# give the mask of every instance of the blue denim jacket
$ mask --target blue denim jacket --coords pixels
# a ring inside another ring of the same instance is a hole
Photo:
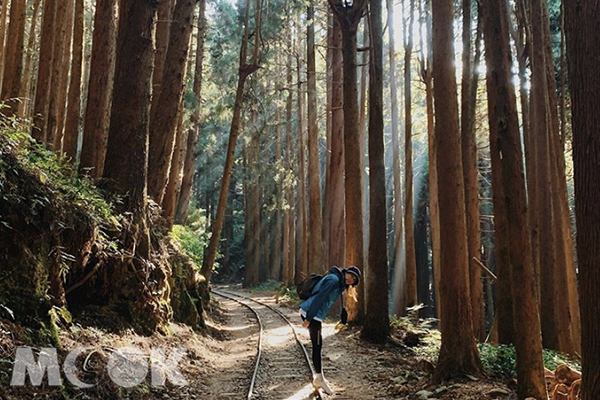
[[[344,273],[340,268],[334,266],[329,273],[320,280],[314,288],[310,298],[300,304],[300,312],[302,316],[308,320],[314,319],[323,322],[327,316],[331,307],[346,288]]]

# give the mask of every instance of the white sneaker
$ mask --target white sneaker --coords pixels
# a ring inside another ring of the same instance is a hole
[[[317,390],[322,388],[324,392],[329,395],[332,395],[334,392],[329,385],[329,382],[324,378],[323,373],[318,373],[320,374],[315,374],[313,380],[313,385]]]

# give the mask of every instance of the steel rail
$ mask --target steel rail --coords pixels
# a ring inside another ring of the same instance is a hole
[[[228,298],[245,306],[251,310],[256,316],[259,322],[261,335],[262,338],[262,324],[257,312],[249,305],[233,297],[233,296],[256,303],[268,308],[279,315],[291,328],[295,338],[296,342],[300,347],[305,357],[306,363],[311,373],[311,380],[315,373],[314,369],[312,365],[306,348],[300,339],[297,331],[293,324],[289,320],[282,312],[268,304],[262,302],[252,298],[240,295],[240,294],[228,292],[221,290],[211,289],[212,292],[223,297]],[[260,359],[258,358],[251,384],[251,390],[248,395],[247,400],[251,399],[253,389],[259,366]],[[314,389],[318,399],[322,399],[321,393],[318,389]],[[259,339],[259,348],[258,352],[260,358],[261,353],[260,346],[261,339]]]

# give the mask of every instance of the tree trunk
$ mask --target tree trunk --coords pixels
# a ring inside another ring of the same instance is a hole
[[[314,4],[311,0],[307,10],[307,98],[308,134],[308,178],[309,212],[308,257],[308,268],[310,273],[321,273],[327,270],[327,266],[324,263],[322,227],[322,208],[320,183],[321,179],[319,153],[319,142],[317,120],[317,112],[316,73],[314,18]]]
[[[83,60],[84,10],[84,0],[75,0],[75,14],[72,51],[73,55],[70,81],[68,97],[68,105],[63,146],[63,150],[75,165],[77,158],[78,139],[80,127],[81,97],[82,72]]]
[[[169,173],[169,177],[162,205],[162,215],[166,220],[168,229],[172,229],[174,223],[176,204],[177,199],[181,185],[184,159],[186,150],[185,146],[187,142],[188,130],[184,128],[183,123],[184,113],[183,106],[181,103],[177,116],[178,121],[176,129],[176,139]]]
[[[236,143],[239,131],[241,112],[243,101],[244,85],[247,77],[252,73],[258,69],[257,59],[253,59],[253,64],[246,64],[247,56],[248,32],[249,0],[247,0],[246,7],[245,25],[245,30],[240,53],[240,64],[237,88],[227,151],[222,181],[216,218],[213,225],[213,230],[207,250],[204,254],[203,264],[201,272],[209,282],[212,271],[220,238],[227,202],[229,185],[233,168]],[[260,25],[255,27],[256,32],[260,29]],[[254,11],[260,13],[260,9]]]
[[[308,261],[308,242],[306,200],[306,178],[305,155],[306,143],[304,131],[304,94],[302,91],[301,62],[301,51],[298,51],[296,59],[297,69],[297,117],[298,121],[297,125],[298,149],[298,201],[297,205],[298,215],[298,231],[297,235],[298,241],[298,247],[296,258],[295,283],[298,283],[307,277],[309,272]],[[301,42],[301,36],[298,39],[298,49],[302,49]]]
[[[397,315],[404,315],[405,311],[403,307],[403,296],[405,284],[405,276],[406,272],[404,239],[403,216],[402,210],[403,206],[402,186],[402,182],[400,162],[400,145],[398,127],[398,117],[397,90],[395,66],[396,60],[394,20],[393,0],[387,0],[387,16],[389,51],[389,80],[391,100],[391,116],[392,146],[394,190],[393,195],[394,235],[393,264],[393,276],[394,282],[392,290],[393,312]]]
[[[368,269],[366,273],[366,287],[365,324],[362,334],[365,338],[377,343],[385,343],[390,334],[388,296],[388,272],[386,222],[387,215],[384,152],[383,86],[383,38],[382,15],[382,0],[371,0],[369,10],[370,24],[369,103],[370,107],[369,118],[369,186],[370,190],[369,249]]]
[[[191,118],[192,127],[188,133],[188,140],[184,166],[184,173],[181,185],[180,195],[178,201],[176,220],[180,223],[185,223],[186,220],[192,193],[192,188],[196,171],[195,162],[198,154],[196,149],[198,144],[200,125],[200,109],[203,72],[202,64],[203,60],[206,22],[205,17],[205,0],[199,0],[199,12],[197,30],[195,66],[193,89],[196,99],[196,109]]]
[[[463,167],[467,216],[467,231],[469,255],[469,267],[471,298],[474,326],[474,332],[477,339],[481,341],[485,340],[483,290],[480,267],[471,260],[475,258],[481,260],[481,250],[478,189],[477,153],[475,129],[475,112],[476,98],[472,97],[473,92],[472,87],[477,85],[475,73],[471,56],[472,36],[471,0],[463,0],[463,30],[462,34],[463,46],[462,64],[463,66],[461,92],[461,146],[463,157]],[[480,43],[476,42],[474,46],[478,47]]]
[[[351,7],[345,7],[342,3],[337,4],[330,0],[330,4],[341,26],[344,73],[343,85],[344,135],[345,185],[346,229],[346,250],[345,261],[346,265],[354,265],[362,269],[364,261],[363,236],[363,184],[362,179],[363,167],[360,162],[361,156],[360,134],[358,116],[357,70],[356,65],[357,44],[356,37],[358,24],[366,7],[365,0],[356,0]],[[347,303],[348,319],[351,322],[361,323],[364,316],[364,286],[360,285],[350,289]]]
[[[18,107],[18,113],[21,118],[29,117],[32,100],[31,90],[33,70],[33,66],[34,54],[38,54],[38,50],[39,44],[38,40],[39,35],[37,34],[38,10],[42,0],[35,0],[32,13],[31,24],[29,28],[28,42],[26,49],[27,52],[24,67],[24,75],[22,80],[20,97],[23,98]],[[2,56],[0,52],[0,59]]]
[[[21,93],[23,65],[24,40],[25,28],[25,18],[26,0],[12,0],[11,3],[9,21],[7,33],[6,50],[2,82],[2,89],[0,99],[4,102],[7,107],[1,110],[3,115],[8,116],[16,115],[18,110],[19,103],[16,99]]]
[[[573,152],[575,191],[575,209],[577,228],[577,249],[579,273],[580,306],[582,329],[582,385],[580,394],[582,400],[592,400],[600,398],[600,360],[597,356],[600,352],[600,341],[598,335],[600,324],[598,317],[600,310],[600,267],[600,255],[597,250],[600,239],[600,215],[598,205],[600,194],[598,185],[597,174],[600,169],[600,142],[598,134],[600,119],[597,111],[600,104],[598,94],[600,90],[600,80],[598,76],[599,64],[597,58],[590,55],[600,52],[600,31],[597,26],[598,4],[590,1],[581,2],[565,2],[565,20],[568,65],[572,102]]]
[[[39,61],[37,82],[36,86],[34,107],[32,136],[39,142],[46,142],[46,130],[49,106],[51,77],[53,58],[54,53],[53,49],[54,45],[54,22],[56,18],[56,10],[58,2],[45,0],[43,6]]]
[[[120,5],[119,31],[117,43],[115,76],[111,115],[106,154],[106,167],[104,171],[104,177],[113,181],[118,192],[125,196],[123,207],[133,214],[132,228],[125,240],[125,246],[136,254],[132,259],[134,273],[143,268],[136,259],[142,258],[149,259],[150,247],[149,233],[146,220],[147,198],[146,192],[149,130],[149,113],[151,94],[151,80],[153,65],[153,47],[152,30],[155,20],[157,3],[134,0],[121,0]],[[150,304],[151,311],[144,309],[140,313],[148,312],[155,313],[156,304]],[[130,56],[136,54],[135,59]]]
[[[153,93],[157,94],[161,92],[164,75],[164,69],[169,42],[171,27],[174,21],[174,17],[173,13],[176,0],[163,0],[159,2],[157,13],[157,19],[155,35],[155,49],[154,66],[152,87]],[[151,115],[155,113],[154,109],[158,102],[154,101],[151,107]],[[156,96],[153,100],[157,100],[159,96]]]
[[[535,208],[538,213],[540,252],[539,261],[540,267],[541,289],[540,314],[541,318],[544,347],[555,349],[559,348],[556,292],[556,257],[557,233],[553,231],[554,223],[552,208],[552,178],[550,156],[549,130],[550,114],[548,100],[548,88],[546,76],[546,64],[543,40],[543,25],[541,0],[531,0],[532,55],[531,104],[532,109],[531,128],[536,153],[537,187],[538,203]]]
[[[117,7],[117,0],[98,0],[96,6],[96,14],[94,19],[93,38],[89,83],[84,121],[83,142],[79,170],[86,173],[95,178],[102,176],[106,149],[108,126],[111,108],[110,102],[115,71],[115,50]]]
[[[52,146],[56,152],[62,151],[62,146],[65,124],[65,118],[67,111],[67,99],[69,79],[71,63],[71,44],[73,36],[73,25],[75,4],[75,0],[69,0],[66,6],[64,27],[65,33],[62,37],[64,38],[64,45],[62,45],[62,53],[57,85],[58,87],[58,95],[57,102],[55,106],[56,114],[56,126]]]
[[[65,62],[64,51],[67,46],[66,40],[67,30],[67,15],[70,7],[68,7],[66,1],[58,3],[56,12],[55,31],[55,38],[50,90],[50,101],[48,115],[46,142],[49,148],[57,152],[60,150],[59,143],[59,134],[58,132],[59,120],[62,116],[61,101],[61,90],[63,73]]]
[[[6,33],[7,23],[8,9],[9,1],[7,0],[2,2],[0,14],[0,93],[2,90],[2,86],[4,73],[6,52]]]
[[[153,171],[148,180],[148,193],[158,204],[162,204],[167,184],[175,143],[179,109],[182,100],[185,83],[186,69],[195,9],[195,0],[177,0],[173,14],[173,21],[170,28],[169,43],[166,56],[164,73],[161,86],[157,93],[155,104],[151,107],[149,162],[149,169]]]
[[[344,122],[343,99],[343,74],[342,35],[339,22],[335,17],[333,22],[332,43],[332,101],[332,123],[330,164],[331,198],[327,200],[331,205],[331,210],[329,236],[329,265],[345,266],[345,242],[346,238],[345,227],[345,194],[344,171]]]
[[[253,131],[251,135],[250,141],[246,149],[247,155],[247,179],[245,192],[248,216],[246,220],[249,223],[244,227],[247,229],[246,238],[246,261],[245,274],[243,284],[244,287],[252,287],[259,284],[260,270],[261,241],[262,237],[260,215],[260,197],[259,174],[259,136],[256,128],[257,110],[252,111],[251,123],[249,128]]]
[[[412,105],[411,76],[412,38],[414,6],[414,0],[410,0],[410,10],[409,23],[405,35],[404,73],[405,87],[404,95],[405,103],[405,129],[404,133],[405,155],[405,194],[404,222],[406,246],[406,283],[404,305],[403,309],[416,305],[417,299],[417,279],[414,236],[413,207],[413,178],[412,155]]]
[[[557,244],[556,248],[557,266],[556,285],[557,302],[558,308],[556,312],[558,324],[559,350],[572,354],[580,354],[580,321],[578,307],[578,297],[575,272],[574,249],[572,241],[570,214],[566,182],[564,144],[561,140],[561,135],[559,126],[558,107],[552,45],[547,6],[542,2],[542,11],[544,34],[544,43],[549,100],[550,118],[549,122],[550,130],[550,160],[553,186],[552,191],[559,195],[553,196],[553,209]]]
[[[291,181],[293,176],[292,145],[292,66],[292,59],[291,52],[288,51],[286,65],[286,84],[287,88],[286,107],[286,120],[285,133],[286,137],[285,152],[285,160],[283,164],[286,179],[284,181],[284,193],[286,206],[284,212],[283,241],[282,245],[283,249],[282,258],[282,278],[285,285],[290,287],[294,282],[294,274],[293,259],[290,255],[295,244],[293,237],[293,220],[294,216],[293,212],[294,208],[292,194],[292,186]],[[292,47],[291,43],[290,22],[288,17],[286,24],[287,41],[288,49]]]
[[[509,242],[510,275],[514,304],[515,328],[518,333],[514,337],[517,354],[518,399],[532,398],[540,400],[547,398],[540,332],[540,323],[536,301],[529,232],[527,226],[527,207],[515,94],[511,80],[511,59],[508,26],[508,13],[506,3],[502,0],[488,0],[484,3],[485,17],[485,37],[486,47],[488,100],[490,127],[490,151],[496,155],[492,160],[492,173],[501,175],[502,199],[496,198],[495,209],[504,208],[507,218]]]
[[[421,68],[421,72],[425,87],[427,115],[428,153],[428,167],[429,175],[428,179],[429,189],[429,204],[432,260],[433,278],[433,286],[435,293],[435,303],[437,318],[441,319],[441,308],[442,304],[439,298],[440,292],[439,288],[440,284],[441,246],[440,230],[438,176],[437,163],[435,155],[437,151],[435,136],[434,111],[433,98],[433,86],[432,65],[433,55],[432,50],[430,47],[427,54],[422,54]],[[431,3],[426,0],[425,12],[426,18],[426,30],[427,40],[431,42],[432,34],[431,11]],[[424,49],[422,43],[420,48]]]
[[[441,240],[440,297],[442,304],[441,322],[442,342],[438,364],[434,374],[434,380],[440,381],[467,374],[479,375],[483,372],[474,338],[472,320],[468,273],[468,257],[464,189],[458,117],[457,86],[456,88],[453,43],[453,0],[435,0],[433,4],[433,66],[435,117],[435,142],[439,187],[440,233]]]

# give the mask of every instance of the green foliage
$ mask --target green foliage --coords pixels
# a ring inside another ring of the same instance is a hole
[[[194,263],[198,269],[201,267],[205,248],[207,246],[209,237],[206,228],[206,217],[202,215],[199,219],[185,226],[179,225],[175,225],[170,235],[180,246],[183,251]],[[193,219],[194,215],[200,214],[200,210],[196,210],[189,219]]]
[[[502,345],[494,345],[486,343],[478,345],[481,361],[486,371],[491,374],[498,377],[516,377],[516,351],[514,346]],[[566,355],[553,350],[545,349],[543,351],[544,366],[550,370],[554,371],[559,364],[566,364],[576,369],[580,369],[579,363]]]
[[[275,292],[279,291],[282,286],[281,282],[274,280],[270,279],[266,281],[251,289],[252,292]]]
[[[119,226],[119,221],[113,212],[112,207],[95,185],[86,177],[78,176],[72,164],[64,154],[58,155],[54,153],[35,141],[29,134],[31,126],[27,123],[13,119],[0,121],[0,153],[4,157],[0,157],[0,194],[3,200],[13,204],[20,203],[24,207],[28,207],[32,215],[36,215],[51,202],[60,202],[85,209],[96,223],[104,226],[108,220],[113,226]],[[39,196],[29,199],[19,197],[16,193],[12,193],[4,186],[9,175],[18,175],[20,169],[28,173],[50,189],[52,197],[48,196]],[[17,165],[8,163],[4,156],[11,153]]]

